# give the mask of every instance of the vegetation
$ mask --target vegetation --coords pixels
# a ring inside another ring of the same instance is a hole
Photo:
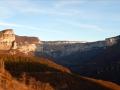
[[[118,88],[120,88],[118,85],[115,85],[117,88],[113,89],[115,88],[107,87],[110,85],[105,82],[107,84],[98,83],[95,79],[94,81],[89,79],[78,76],[71,73],[70,72],[67,68],[60,66],[62,65],[57,65],[57,64],[45,58],[41,57],[42,58],[30,57],[18,56],[4,55],[0,55],[1,67],[2,70],[3,68],[4,70],[4,72],[0,72],[1,75],[2,73],[2,76],[0,80],[0,90],[119,90]],[[4,65],[2,64],[5,64],[5,70],[4,67]],[[102,80],[101,82],[103,82]]]

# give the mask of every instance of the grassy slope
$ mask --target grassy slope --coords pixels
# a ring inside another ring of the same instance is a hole
[[[78,76],[71,73],[69,72],[71,71],[64,67],[63,67],[60,65],[58,65],[51,61],[45,58],[39,58],[27,57],[15,56],[11,56],[1,55],[0,58],[5,61],[5,66],[8,71],[17,79],[22,83],[26,83],[27,86],[30,86],[35,89],[32,90],[119,90],[120,88],[118,85],[111,83],[103,81],[98,81],[94,79],[91,79]],[[24,72],[25,73],[24,78],[22,76]],[[21,80],[22,77],[22,81]],[[31,86],[32,85],[34,86]]]

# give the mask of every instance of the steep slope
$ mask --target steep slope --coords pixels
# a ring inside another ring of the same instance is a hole
[[[88,76],[92,76],[93,77],[102,79],[112,81],[120,84],[120,39],[118,39],[116,44],[113,45],[108,47],[102,52],[100,53],[102,54],[98,55],[90,60],[90,61],[85,62],[81,64],[80,63],[79,72],[80,74]]]
[[[24,84],[18,81],[14,78],[5,70],[4,69],[4,73],[1,69],[0,67],[0,90],[31,90],[28,88],[29,87]]]
[[[56,64],[51,61],[49,61],[44,58],[40,58],[38,62],[38,58],[29,57],[13,56],[7,56],[1,55],[3,56],[0,56],[3,61],[4,59],[5,64],[5,68],[22,84],[27,86],[28,88],[29,86],[29,90],[119,90],[120,88],[120,86],[110,82],[102,81],[103,80],[99,81],[97,80],[84,77],[80,77],[82,76],[72,74],[69,70],[61,66]],[[16,88],[15,90],[17,90]],[[23,88],[22,90],[24,90]]]

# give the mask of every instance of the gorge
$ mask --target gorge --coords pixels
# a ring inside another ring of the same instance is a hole
[[[120,64],[119,66],[120,59],[119,55],[120,53],[119,49],[120,45],[120,36],[119,36],[108,38],[104,40],[93,42],[70,41],[43,41],[36,37],[22,36],[16,35],[12,29],[5,29],[7,30],[0,31],[0,54],[2,58],[9,61],[9,59],[12,60],[13,64],[8,63],[6,67],[8,71],[10,71],[13,76],[15,75],[15,76],[19,73],[21,74],[20,68],[23,68],[22,73],[24,70],[28,70],[24,72],[29,72],[29,69],[32,70],[30,73],[34,71],[35,73],[39,73],[41,77],[40,71],[48,70],[46,72],[42,72],[46,75],[51,73],[54,76],[59,72],[61,76],[64,71],[67,74],[72,72],[72,73],[94,78],[109,81],[116,82],[114,83],[120,84],[120,77],[119,79],[120,73]],[[69,74],[67,77],[65,74],[65,78],[69,78],[76,79],[73,76],[77,78],[76,75],[71,76],[71,73],[69,77]],[[91,82],[91,80],[95,82],[96,84],[96,80],[92,79],[88,78],[83,78],[83,83],[85,79]],[[40,60],[41,65],[37,64]],[[56,73],[56,69],[61,71],[62,72],[57,71]],[[103,80],[98,83],[103,83]],[[18,66],[15,64],[13,63],[18,63]],[[28,60],[32,60],[32,63]],[[37,69],[38,66],[41,69]],[[63,66],[67,67],[68,68],[64,68]],[[78,88],[79,84],[78,85],[76,88]],[[22,65],[23,63],[24,61],[24,65]],[[90,89],[86,89],[84,90],[88,90]],[[118,90],[120,89],[116,89],[114,90]],[[31,59],[34,58],[35,60]],[[17,67],[18,68],[15,68],[13,67]],[[17,62],[21,61],[20,62],[20,63]],[[79,81],[80,80],[76,81],[79,82]],[[23,57],[28,57],[26,58]],[[43,58],[40,57],[45,57]],[[35,66],[33,65],[36,64]]]

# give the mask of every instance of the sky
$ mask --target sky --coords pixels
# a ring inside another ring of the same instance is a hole
[[[17,35],[30,36],[34,36],[39,37],[40,40],[52,41],[57,40],[81,41],[94,41],[103,40],[106,38],[115,36],[120,35],[120,0],[0,0],[0,30],[9,29],[9,28],[14,30],[14,31]]]

